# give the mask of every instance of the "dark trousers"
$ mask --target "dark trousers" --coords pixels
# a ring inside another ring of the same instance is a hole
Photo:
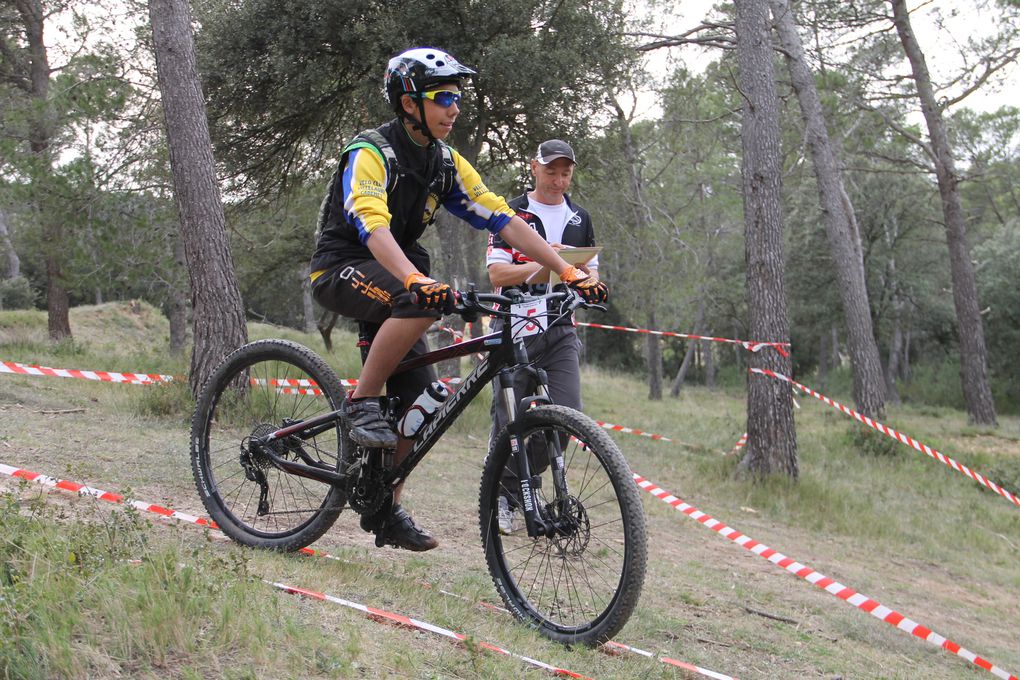
[[[579,364],[580,344],[575,328],[570,325],[556,325],[542,334],[525,338],[525,345],[529,357],[537,368],[542,368],[547,372],[549,393],[553,403],[579,410],[582,408]],[[497,435],[507,425],[507,420],[502,391],[494,383],[494,391],[492,412],[493,424],[490,435],[490,448]],[[539,438],[534,438],[527,448],[530,468],[533,475],[541,473],[548,467],[548,453]],[[514,386],[515,398],[515,409],[519,408],[519,400],[536,392],[536,386],[532,384],[529,376],[521,374],[516,377]],[[508,489],[516,491],[518,485],[516,464],[511,458],[503,473],[502,484]]]

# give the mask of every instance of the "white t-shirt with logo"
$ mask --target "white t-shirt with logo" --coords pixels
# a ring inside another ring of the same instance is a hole
[[[545,238],[548,243],[561,243],[564,231],[571,219],[579,219],[576,213],[570,209],[566,199],[555,205],[544,204],[529,196],[527,210],[535,215],[540,220],[545,232]],[[497,263],[510,263],[514,260],[508,252],[490,248],[487,259],[486,266]],[[586,265],[594,269],[598,269],[598,257],[596,256]]]

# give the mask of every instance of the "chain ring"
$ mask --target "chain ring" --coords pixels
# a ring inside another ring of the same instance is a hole
[[[357,445],[351,440],[346,443],[354,453],[356,458],[362,459],[347,466],[347,474],[354,474],[348,477],[346,485],[347,503],[354,511],[361,515],[371,515],[379,511],[388,500],[390,493],[384,486],[382,472],[377,463],[371,461],[377,457],[372,449],[367,450]]]

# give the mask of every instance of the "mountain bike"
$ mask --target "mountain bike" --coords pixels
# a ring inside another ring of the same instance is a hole
[[[537,332],[586,305],[575,292],[555,292],[539,297],[486,294],[472,290],[457,293],[456,313],[471,321],[482,315],[504,319],[500,331],[438,349],[400,363],[395,373],[461,356],[480,355],[478,363],[417,433],[409,454],[395,466],[392,450],[357,446],[338,416],[345,392],[335,372],[312,350],[286,340],[271,339],[250,343],[229,354],[218,366],[200,393],[191,428],[191,459],[197,490],[212,519],[225,534],[243,545],[283,551],[298,550],[321,538],[347,506],[359,514],[376,513],[392,502],[392,489],[408,476],[474,398],[493,382],[504,392],[509,425],[492,438],[480,481],[480,532],[487,566],[499,595],[512,614],[550,638],[565,643],[597,644],[617,634],[635,609],[644,579],[647,549],[643,508],[629,468],[616,443],[588,415],[550,402],[545,373],[530,364],[522,335]],[[525,521],[519,530],[504,534],[497,525],[500,496],[514,501]],[[527,371],[537,393],[515,399],[513,377]],[[394,425],[400,405],[393,398],[384,410]]]

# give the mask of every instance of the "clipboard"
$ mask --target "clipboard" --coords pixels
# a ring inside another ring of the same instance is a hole
[[[582,264],[586,264],[599,254],[602,249],[601,245],[590,247],[565,247],[557,251],[561,258],[570,264],[576,266]],[[559,278],[553,271],[544,267],[526,279],[525,283],[534,284],[547,283],[553,285],[560,283]]]

